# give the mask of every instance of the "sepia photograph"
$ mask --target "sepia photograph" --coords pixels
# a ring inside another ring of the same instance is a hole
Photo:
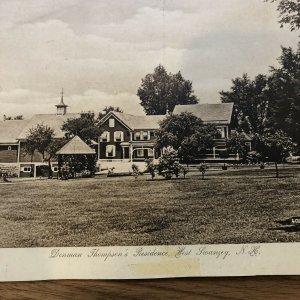
[[[98,0],[0,0],[0,248],[81,247],[272,243],[300,243],[300,51],[299,45],[300,10],[299,1],[229,0],[124,0],[120,1]]]

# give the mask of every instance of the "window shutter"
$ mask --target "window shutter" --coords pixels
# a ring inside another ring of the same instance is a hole
[[[121,132],[121,140],[123,143],[124,139],[124,132]]]

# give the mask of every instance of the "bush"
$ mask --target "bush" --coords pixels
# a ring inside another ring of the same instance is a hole
[[[208,168],[208,167],[205,163],[201,163],[199,166],[199,171],[201,172],[202,176],[202,180],[206,179],[205,178],[205,174]]]
[[[158,173],[166,179],[168,180],[172,178],[174,175],[178,178],[181,172],[182,172],[182,168],[179,162],[178,154],[177,151],[176,151],[171,148],[167,148],[164,154],[159,158],[158,169]]]
[[[136,177],[134,178],[137,179],[137,178],[141,173],[138,166],[134,164],[132,164],[132,175]]]
[[[179,166],[180,168],[181,173],[183,173],[184,179],[186,178],[186,174],[190,171],[189,170],[188,166],[181,165]]]
[[[154,164],[153,159],[146,159],[145,161],[146,165],[146,169],[145,172],[150,173],[151,177],[152,181],[153,180],[155,176],[156,166]]]

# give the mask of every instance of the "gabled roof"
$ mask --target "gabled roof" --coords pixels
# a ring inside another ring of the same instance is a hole
[[[30,129],[35,127],[39,124],[42,124],[50,127],[54,129],[54,133],[56,138],[62,138],[64,137],[64,133],[61,129],[63,123],[67,121],[68,119],[79,118],[81,114],[70,113],[68,114],[63,115],[49,114],[38,114],[33,116],[27,123],[24,127],[23,129],[17,137],[17,138],[22,140],[25,139]]]
[[[18,143],[17,138],[21,132],[28,122],[28,120],[7,120],[5,121],[0,121],[0,144],[13,144]]]
[[[73,138],[55,154],[64,155],[83,154],[81,155],[88,154],[94,154],[96,153],[94,149],[90,148],[80,137],[76,136]]]
[[[232,112],[233,108],[233,103],[220,103],[218,104],[205,104],[183,105],[176,105],[174,109],[173,114],[179,114],[183,112],[189,112],[194,114],[198,117],[202,119],[203,122],[208,123],[230,123],[231,121]]]
[[[148,115],[144,116],[134,115],[111,111],[101,119],[99,123],[101,124],[106,121],[109,117],[114,116],[118,119],[131,130],[152,129],[158,129],[159,127],[159,122],[163,120],[166,116],[164,115]]]

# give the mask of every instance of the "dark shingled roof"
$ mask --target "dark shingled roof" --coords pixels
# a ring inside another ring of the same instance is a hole
[[[29,120],[7,120],[5,121],[0,121],[0,144],[13,144],[18,143],[17,138],[23,129],[27,124]]]
[[[56,154],[63,155],[82,154],[94,154],[96,153],[94,149],[90,148],[80,137],[76,136],[72,139],[58,151],[57,152]]]
[[[150,129],[158,129],[159,127],[159,122],[163,120],[166,116],[164,115],[148,115],[144,116],[138,115],[134,115],[117,112],[111,112],[104,116],[103,119],[99,122],[101,123],[108,118],[108,116],[114,115],[130,128],[133,130]]]
[[[62,138],[64,137],[64,133],[61,129],[63,123],[69,119],[78,118],[79,118],[81,114],[69,113],[64,115],[48,114],[38,114],[33,116],[27,123],[24,127],[22,131],[16,137],[19,139],[24,140],[29,132],[30,129],[35,127],[39,124],[44,124],[42,125],[48,126],[54,129],[55,137],[58,138]]]
[[[228,123],[228,125],[231,121],[232,112],[233,108],[233,103],[221,103],[217,104],[205,104],[183,105],[176,105],[173,112],[175,114],[179,114],[183,112],[189,112],[194,114],[198,117],[201,118],[203,122],[208,123]]]

